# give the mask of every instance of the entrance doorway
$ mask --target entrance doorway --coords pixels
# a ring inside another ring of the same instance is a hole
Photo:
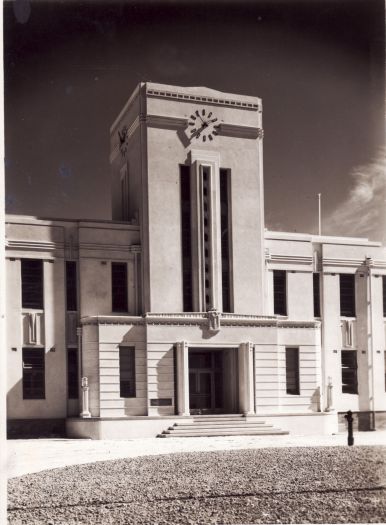
[[[230,413],[234,412],[237,405],[237,387],[235,379],[237,376],[237,363],[235,349],[189,349],[189,405],[191,414],[203,414]],[[227,385],[226,392],[224,386]]]

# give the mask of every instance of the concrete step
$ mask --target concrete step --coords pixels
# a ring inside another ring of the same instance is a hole
[[[210,415],[192,416],[193,421],[197,422],[204,421],[233,421],[246,420],[247,418],[243,414],[237,415],[222,415],[218,414],[220,415]]]
[[[227,423],[209,422],[207,423],[202,422],[198,423],[175,423],[173,427],[169,427],[169,429],[188,429],[192,428],[197,429],[209,428],[213,429],[232,428],[267,428],[271,428],[274,426],[272,425],[261,422],[252,423],[244,422],[227,422]]]
[[[290,433],[287,431],[271,429],[273,430],[257,430],[249,429],[233,431],[229,430],[219,430],[203,430],[195,432],[193,431],[182,431],[178,432],[173,430],[171,431],[165,431],[157,437],[167,438],[188,437],[204,437],[227,436],[249,435],[258,436],[281,435],[287,435]]]

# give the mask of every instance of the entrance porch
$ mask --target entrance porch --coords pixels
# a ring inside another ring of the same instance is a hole
[[[248,342],[235,347],[214,346],[210,347],[189,347],[186,342],[177,343],[177,412],[179,416],[222,414],[239,414],[250,415],[255,414],[255,404],[253,368],[253,346]]]

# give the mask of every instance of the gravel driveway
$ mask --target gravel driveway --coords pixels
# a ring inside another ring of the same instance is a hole
[[[9,523],[14,524],[105,524],[274,523],[386,523],[386,446],[370,447],[349,447],[279,448],[214,452],[198,452],[125,459],[74,466],[27,475],[9,481]]]

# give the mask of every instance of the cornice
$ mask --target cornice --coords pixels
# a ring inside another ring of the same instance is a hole
[[[144,325],[144,321],[143,317],[138,316],[134,316],[126,315],[128,316],[120,315],[99,315],[95,316],[89,316],[80,318],[80,323],[82,326],[91,325]]]
[[[221,327],[231,326],[256,327],[296,328],[320,328],[320,321],[293,321],[286,319],[281,319],[275,316],[263,316],[223,313],[221,313]],[[200,325],[207,325],[208,317],[208,313],[147,313],[144,317],[146,325],[173,325],[177,326]]]
[[[364,258],[358,259],[353,259],[331,258],[323,258],[322,262],[323,268],[328,266],[329,267],[344,267],[359,268],[364,266]],[[373,260],[371,265],[371,269],[375,269],[377,268],[382,269],[386,269],[386,261],[377,260]]]
[[[7,250],[16,250],[39,251],[59,251],[64,249],[64,242],[35,241],[21,240],[15,240],[7,239],[5,246]]]
[[[282,255],[276,254],[272,254],[268,252],[266,255],[266,260],[268,263],[293,264],[300,264],[312,266],[313,262],[313,256]]]
[[[192,312],[194,313],[148,313],[141,317],[137,316],[109,315],[99,316],[90,316],[81,318],[80,322],[83,326],[88,325],[124,325],[187,326],[199,326],[203,325],[207,326],[208,320],[208,313]],[[266,316],[244,315],[221,313],[221,327],[265,327],[282,328],[291,328],[320,329],[320,321],[294,321],[286,319],[281,319],[275,316]]]
[[[157,89],[147,89],[146,93],[148,97],[164,98],[197,103],[208,103],[221,106],[241,108],[243,109],[256,111],[260,109],[259,104],[248,102],[238,99],[216,97],[207,95],[189,94],[176,91]]]

